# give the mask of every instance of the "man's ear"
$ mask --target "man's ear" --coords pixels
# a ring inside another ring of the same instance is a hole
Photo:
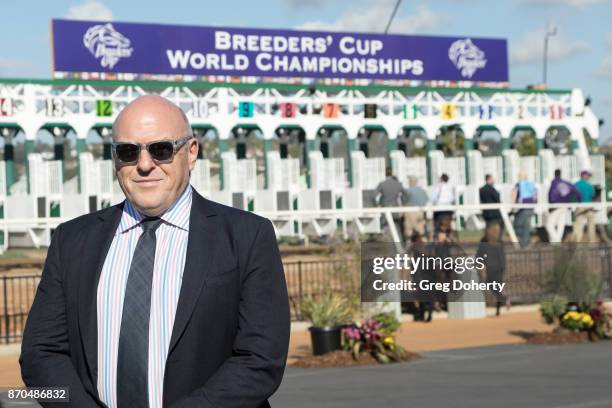
[[[199,146],[198,140],[194,137],[194,138],[190,139],[188,143],[189,143],[188,148],[189,166],[191,171],[194,169],[198,154]]]

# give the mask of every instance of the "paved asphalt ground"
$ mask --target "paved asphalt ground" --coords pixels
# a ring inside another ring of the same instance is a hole
[[[612,341],[591,344],[552,346],[540,346],[519,344],[422,353],[423,358],[411,363],[350,368],[306,369],[288,367],[281,387],[270,402],[274,408],[285,407],[297,408],[306,407],[394,408],[428,407],[478,408],[612,408]]]
[[[270,402],[274,408],[288,407],[292,408],[311,407],[390,408],[430,407],[441,408],[608,408],[612,408],[612,341],[591,344],[556,346],[507,345],[422,353],[423,358],[411,363],[350,368],[308,369],[288,368],[282,385]],[[8,402],[5,392],[0,398],[0,407],[33,407],[37,404]]]

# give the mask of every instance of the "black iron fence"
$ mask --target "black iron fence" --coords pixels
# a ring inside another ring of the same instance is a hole
[[[526,250],[518,250],[508,246],[506,253],[506,269],[503,280],[506,284],[505,294],[512,302],[526,304],[539,302],[545,291],[545,278],[547,271],[559,266],[559,255],[567,254],[571,260],[579,259],[581,267],[598,275],[603,283],[603,293],[605,297],[612,298],[612,247],[595,245],[584,245],[577,248],[572,246],[571,252],[565,247],[549,246]],[[303,320],[301,307],[302,301],[309,295],[314,296],[328,290],[359,294],[360,272],[361,261],[357,258],[309,261],[285,262],[284,266],[291,309],[292,320]],[[0,276],[0,343],[8,343],[20,341],[25,322],[40,279],[40,273],[4,274]]]
[[[305,297],[310,296],[315,296],[327,290],[338,291],[349,293],[359,294],[360,265],[360,259],[344,259],[341,260],[301,261],[284,263],[284,267],[290,303],[291,317],[294,320],[303,320],[301,305]]]
[[[27,316],[35,295],[36,289],[40,280],[40,274],[30,274],[26,275],[8,275],[0,276],[0,342],[5,343],[18,342],[21,338]]]
[[[530,304],[539,303],[545,294],[547,286],[547,273],[554,269],[560,269],[559,274],[572,272],[566,269],[569,263],[574,263],[573,267],[577,267],[590,272],[601,280],[603,297],[612,299],[612,247],[597,245],[583,244],[577,245],[548,245],[524,250],[515,248],[509,245],[505,247],[506,267],[502,280],[506,283],[504,294],[514,304]],[[306,296],[318,294],[328,290],[359,294],[360,288],[360,259],[352,260],[331,260],[284,263],[290,302],[292,320],[303,320],[301,305]],[[489,304],[494,304],[495,299],[492,293],[487,293],[486,299]],[[408,271],[401,274],[402,279],[410,279]],[[473,246],[471,250],[475,251],[477,247]]]
[[[563,280],[561,275],[566,274],[571,278],[572,274],[586,272],[600,280],[602,285],[601,290],[602,296],[608,299],[612,298],[612,246],[607,246],[596,244],[563,244],[561,245],[549,245],[539,248],[527,250],[510,249],[506,251],[506,262],[507,268],[503,279],[506,283],[507,291],[506,295],[515,303],[538,303],[545,294],[545,290],[547,286],[547,278],[552,281],[548,283],[549,288],[553,282]],[[554,270],[554,279],[551,275]]]

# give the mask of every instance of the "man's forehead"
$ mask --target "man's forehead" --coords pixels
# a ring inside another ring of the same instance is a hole
[[[143,123],[156,121],[162,123],[180,123],[184,121],[179,108],[169,103],[162,103],[155,100],[153,101],[136,101],[126,106],[116,119],[118,123],[127,122],[141,122]]]
[[[182,129],[181,121],[171,119],[163,116],[146,114],[141,114],[139,115],[129,115],[116,122],[113,128],[113,136],[140,134],[144,135],[152,133],[164,133],[166,137],[171,136],[180,136]]]
[[[139,99],[129,104],[118,116],[113,126],[113,136],[116,137],[124,133],[141,132],[152,132],[159,131],[176,133],[176,135],[166,135],[180,137],[183,128],[188,126],[185,120],[185,116],[177,106],[161,98],[143,100]]]
[[[148,110],[169,110],[177,112],[180,110],[177,105],[165,98],[157,95],[145,95],[137,98],[133,100],[125,107],[124,111],[128,112],[132,110],[141,110],[139,109]]]

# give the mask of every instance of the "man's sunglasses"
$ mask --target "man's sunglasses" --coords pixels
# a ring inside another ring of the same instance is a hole
[[[190,135],[174,140],[169,140],[169,139],[150,142],[144,145],[128,142],[112,142],[112,151],[116,159],[122,164],[134,164],[138,162],[141,151],[143,147],[147,150],[152,159],[156,162],[171,162],[176,152],[194,136]]]

